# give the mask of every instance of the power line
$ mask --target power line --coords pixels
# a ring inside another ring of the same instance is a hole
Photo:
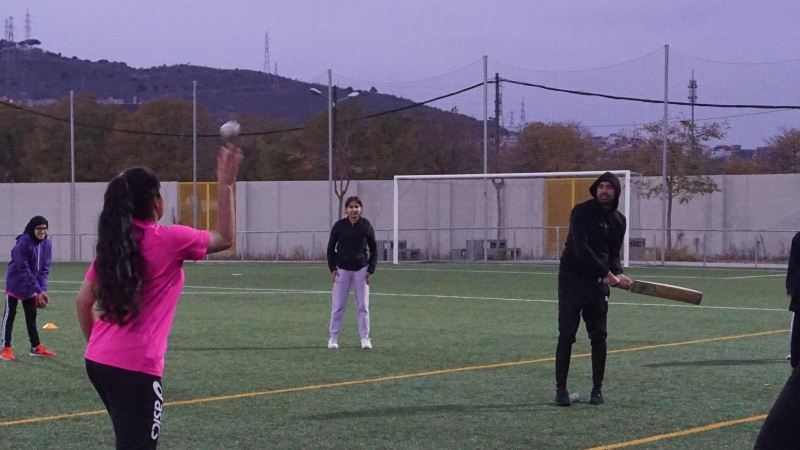
[[[78,122],[74,122],[75,126],[100,130],[110,132],[115,132],[139,135],[165,137],[176,137],[185,138],[192,137],[192,133],[163,133],[120,129],[98,125]],[[368,119],[399,112],[424,105],[469,91],[483,85],[483,83],[479,83],[472,86],[440,96],[421,102],[413,103],[409,105],[395,109],[372,114],[363,117],[363,119]],[[70,123],[69,118],[62,118],[30,109],[11,103],[0,101],[0,106],[4,106],[45,118],[61,122]],[[263,131],[246,133],[242,133],[238,136],[258,136],[275,134],[303,130],[305,126],[296,127],[269,131]],[[197,138],[219,138],[218,134],[198,134]]]
[[[542,85],[506,79],[501,79],[502,82],[508,82],[514,84],[538,88],[550,91],[574,94],[578,95],[605,98],[615,100],[621,100],[638,102],[656,104],[664,104],[664,100],[647,99],[589,92],[563,89]],[[720,104],[680,102],[668,101],[667,103],[671,105],[704,107],[725,108],[737,108],[742,109],[746,108],[755,109],[800,109],[799,105],[763,105],[741,104]]]

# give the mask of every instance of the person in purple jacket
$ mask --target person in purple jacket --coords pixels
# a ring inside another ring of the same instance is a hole
[[[2,349],[0,359],[7,360],[16,360],[11,348],[12,331],[18,303],[22,301],[31,348],[29,356],[46,357],[53,357],[57,355],[41,344],[36,326],[37,308],[48,306],[47,281],[51,265],[52,253],[51,243],[47,238],[48,222],[43,216],[35,216],[28,223],[23,234],[16,237],[16,243],[11,253],[11,260],[8,265],[5,286],[6,299],[2,322]]]

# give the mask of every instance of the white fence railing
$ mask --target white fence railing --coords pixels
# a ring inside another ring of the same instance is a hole
[[[490,228],[489,239],[484,240],[484,227],[470,228],[424,229],[401,229],[399,235],[398,255],[401,262],[406,261],[479,262],[484,261],[484,251],[489,262],[557,262],[568,233],[567,227],[538,227]],[[787,263],[792,239],[796,232],[788,230],[716,230],[672,229],[671,234],[671,245],[665,256],[668,262],[709,265],[732,263],[756,266]],[[320,262],[326,260],[326,250],[329,234],[329,230],[301,230],[297,231],[248,231],[236,233],[236,244],[232,250],[210,256],[214,260],[266,261],[295,261]],[[629,258],[632,265],[660,265],[664,243],[660,229],[631,229],[629,239],[630,249]],[[53,259],[57,262],[73,262],[71,245],[75,245],[74,262],[90,262],[94,254],[95,234],[77,234],[73,243],[70,235],[54,234],[49,236],[53,244]],[[393,246],[392,229],[376,230],[379,261],[391,261]],[[8,260],[17,235],[0,235],[0,249],[5,249],[3,261]]]

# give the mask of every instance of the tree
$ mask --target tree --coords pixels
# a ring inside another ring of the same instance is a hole
[[[713,140],[722,139],[725,135],[724,126],[717,123],[709,123],[698,126],[685,118],[667,127],[667,167],[666,180],[667,214],[666,220],[667,236],[666,247],[669,251],[672,247],[671,233],[673,204],[676,199],[679,204],[687,204],[697,195],[703,195],[721,191],[715,181],[707,175],[710,161],[697,144]],[[637,181],[641,196],[648,199],[661,196],[663,191],[662,180],[658,175],[662,173],[663,128],[662,123],[651,123],[643,127],[641,138],[632,150],[621,152],[619,160],[623,165],[652,178],[648,181]]]
[[[31,134],[24,139],[23,152],[20,158],[21,169],[27,176],[29,182],[69,182],[71,169],[70,152],[69,98],[66,98],[40,109],[43,113],[53,116],[66,119],[62,121],[55,120],[41,116],[37,116]]]
[[[0,117],[4,117],[0,122],[0,183],[27,181],[27,175],[23,169],[21,160],[24,153],[24,146],[26,138],[32,134],[37,118],[34,114],[0,104]]]
[[[773,173],[800,173],[800,130],[794,128],[787,130],[783,130],[781,134],[768,140],[769,150],[765,157],[766,161]]]
[[[418,134],[413,119],[406,114],[400,113],[398,114],[388,114],[368,119],[365,124],[365,132],[363,142],[358,151],[364,152],[358,156],[356,163],[362,168],[359,172],[359,177],[369,179],[390,179],[397,174],[405,174],[412,170],[419,159],[416,154],[415,150],[418,146]]]
[[[365,134],[365,124],[363,103],[356,101],[350,101],[341,106],[337,105],[333,110],[333,128],[334,132],[333,147],[333,166],[334,192],[338,199],[338,209],[336,220],[342,217],[344,209],[344,200],[353,175],[361,172],[363,168],[358,162],[358,156],[363,153],[360,148]]]
[[[241,180],[306,180],[315,179],[314,170],[310,156],[312,152],[306,152],[299,132],[295,133],[278,133],[260,134],[252,136],[241,136],[236,143],[247,152],[247,164],[242,166],[241,173]],[[242,127],[250,132],[262,133],[290,128],[289,120],[273,121],[254,115],[249,115],[239,119]],[[325,133],[327,133],[327,119],[325,118]],[[310,122],[305,128],[311,128]]]
[[[92,94],[81,93],[75,96],[74,108],[75,122],[94,125],[91,127],[75,126],[75,176],[77,182],[87,182],[108,181],[120,172],[122,168],[116,165],[117,159],[111,157],[108,147],[108,140],[114,132],[108,130],[114,128],[117,123],[130,115],[127,111],[117,105],[107,104],[98,104]],[[125,150],[131,153],[131,148]]]
[[[528,123],[520,134],[517,146],[510,159],[513,168],[518,172],[584,171],[598,168],[601,155],[598,149],[590,144],[587,133],[576,123],[558,123],[546,124],[542,122]]]
[[[732,175],[757,174],[762,173],[766,173],[764,162],[761,157],[754,157],[751,159],[746,159],[736,156],[732,156],[729,161],[722,166],[721,170],[721,174]]]
[[[164,181],[191,181],[193,177],[192,152],[193,118],[192,103],[181,99],[168,98],[153,101],[143,105],[137,111],[118,122],[115,128],[133,131],[141,134],[114,132],[109,139],[107,152],[116,162],[117,171],[134,165],[143,165],[156,169],[160,178]],[[217,142],[209,139],[199,139],[197,153],[198,180],[213,180]],[[204,106],[198,104],[198,134],[215,134],[217,130]],[[180,136],[159,136],[158,133],[167,134],[176,134]]]
[[[491,147],[490,157],[487,157],[491,166],[492,173],[503,173],[506,165],[505,161],[501,157],[501,144],[502,134],[499,119],[496,114],[492,125],[493,133]],[[506,186],[503,178],[491,178],[492,184],[496,192],[497,218],[497,228],[496,235],[498,240],[502,240],[504,236],[503,229],[502,189]]]
[[[412,158],[410,167],[406,174],[453,174],[476,173],[482,172],[482,152],[483,142],[482,124],[468,117],[457,113],[457,108],[454,113],[450,114],[438,111],[426,109],[415,109],[411,111],[416,137],[416,146],[410,149]]]

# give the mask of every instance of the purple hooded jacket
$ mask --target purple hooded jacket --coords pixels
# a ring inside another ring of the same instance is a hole
[[[8,264],[5,289],[6,293],[18,299],[24,300],[34,297],[39,293],[47,291],[47,281],[50,269],[52,256],[52,245],[50,240],[46,238],[39,242],[26,233],[16,237],[16,244],[11,252],[11,260]]]

